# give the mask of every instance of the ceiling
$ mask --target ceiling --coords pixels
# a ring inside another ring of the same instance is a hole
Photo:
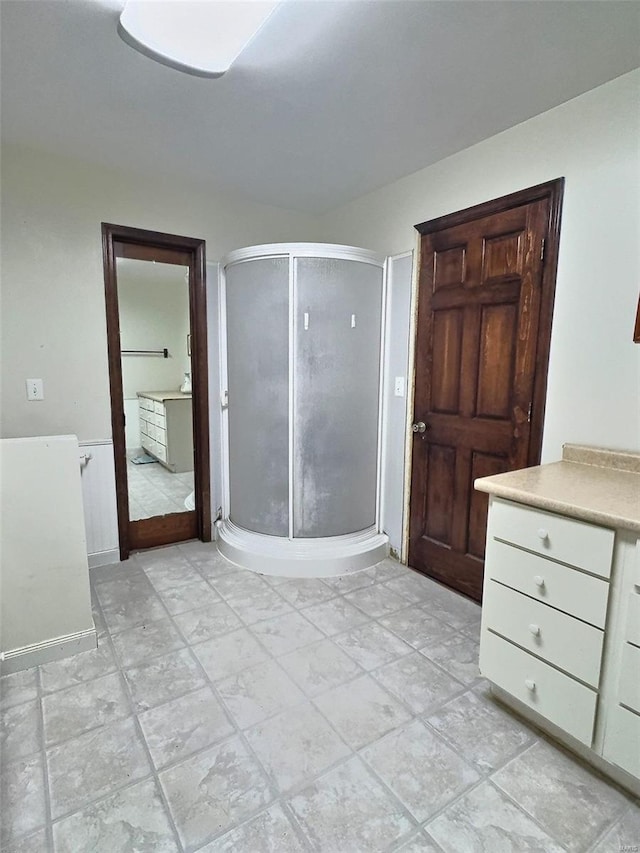
[[[275,12],[229,72],[219,80],[196,78],[156,63],[125,45],[115,31],[123,0],[2,0],[2,135],[7,141],[52,151],[107,166],[156,175],[160,172],[244,198],[315,214],[325,212],[581,94],[640,65],[640,3],[611,0],[527,0],[438,2],[423,0],[287,0]]]

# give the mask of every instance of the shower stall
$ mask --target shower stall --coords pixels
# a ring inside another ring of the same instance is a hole
[[[218,527],[218,547],[225,556],[244,567],[267,574],[307,577],[343,574],[374,565],[388,554],[388,540],[379,527],[382,357],[384,317],[384,260],[367,250],[329,244],[279,244],[241,249],[230,254],[223,263],[221,303],[223,372],[227,379],[223,394],[223,436],[227,447],[223,515]]]

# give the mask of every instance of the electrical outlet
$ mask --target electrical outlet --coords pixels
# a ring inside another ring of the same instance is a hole
[[[44,400],[43,379],[27,379],[26,384],[27,400],[32,401],[40,401]]]

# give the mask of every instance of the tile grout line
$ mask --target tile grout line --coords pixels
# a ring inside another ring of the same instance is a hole
[[[627,809],[624,810],[612,824],[608,825],[602,833],[596,837],[594,841],[586,849],[586,853],[593,853],[597,848],[601,842],[605,841],[607,837],[611,834],[617,825],[634,809],[640,809],[640,804],[636,805],[631,801]]]
[[[308,696],[303,688],[302,691],[305,699],[299,703],[302,704],[309,704],[320,714],[322,718],[338,737],[341,742],[344,743],[350,753],[338,760],[328,767],[323,769],[320,773],[308,779],[304,780],[295,786],[285,792],[279,792],[275,783],[271,781],[271,775],[254,752],[244,735],[244,730],[240,729],[239,723],[237,726],[237,730],[244,744],[250,751],[250,753],[258,764],[264,774],[271,789],[277,791],[277,796],[274,801],[286,804],[288,806],[289,801],[299,793],[320,779],[325,775],[334,771],[344,764],[351,760],[358,755],[357,751],[352,748],[348,743],[346,743],[340,734],[333,725],[320,710],[317,706],[314,700],[316,697]],[[279,710],[274,714],[257,722],[248,728],[253,728],[258,725],[262,725],[278,716],[296,705],[288,706]],[[255,637],[271,660],[280,668],[282,669],[277,659],[260,641],[259,637]],[[334,686],[336,687],[345,685],[350,683],[360,677],[367,672],[361,667],[361,672],[351,679]],[[205,675],[210,682],[217,698],[224,704],[224,700],[217,691],[216,684],[209,679],[208,674],[204,671]],[[252,637],[255,636],[251,630],[251,624],[246,623],[242,616],[234,610],[243,624],[245,629],[249,631]],[[305,838],[313,847],[313,843],[301,827],[300,828]],[[319,643],[331,638],[326,636],[317,642]],[[237,673],[232,674],[237,675],[252,667],[247,667]],[[408,810],[402,804],[402,810],[408,813]],[[410,821],[415,824],[415,818],[414,820],[411,816]],[[232,602],[228,601],[230,607],[233,609]],[[232,720],[232,725],[236,726],[235,720]],[[335,688],[333,687],[322,693],[324,693]],[[221,837],[219,833],[213,837]],[[393,801],[397,801],[397,799],[394,795]],[[283,669],[286,675],[290,677],[287,672]],[[300,612],[297,608],[293,612]],[[356,666],[360,666],[357,662],[354,662]],[[283,596],[279,596],[284,600],[285,600]],[[412,830],[416,830],[414,825]],[[333,597],[341,597],[339,593],[338,596]],[[208,840],[203,843],[207,844]],[[291,680],[295,683],[295,679]],[[335,646],[337,644],[331,643]],[[368,617],[371,621],[371,617]],[[314,645],[312,643],[308,645]]]
[[[313,700],[317,698],[325,693],[342,686],[344,686],[354,681],[359,678],[364,674],[368,674],[373,677],[375,681],[382,690],[393,698],[400,702],[400,703],[410,715],[412,717],[417,716],[410,707],[406,705],[402,699],[402,697],[398,697],[383,684],[379,682],[377,678],[375,678],[375,672],[388,664],[384,664],[379,667],[373,669],[368,671],[363,668],[358,662],[351,658],[355,664],[355,665],[360,667],[361,672],[356,675],[325,690],[313,697],[307,696],[308,700],[312,702],[315,708],[321,713],[320,710]],[[271,653],[269,649],[261,642],[259,637],[256,637],[253,633],[251,629],[252,625],[258,624],[255,622],[251,623],[247,623],[239,613],[234,610],[234,611],[244,626],[244,628],[250,632],[251,636],[255,638],[270,658],[282,669],[282,665],[278,662],[280,657],[284,657],[286,655],[282,655],[277,657]],[[446,676],[451,678],[461,684],[461,690],[454,694],[451,694],[450,699],[456,698],[459,695],[467,690],[467,686],[462,684],[456,677],[452,675],[437,664],[429,659],[426,659],[431,663],[438,669],[440,669]],[[322,642],[327,639],[332,641],[332,645],[336,646],[339,650],[345,652],[345,650],[333,642],[334,636],[340,636],[340,634],[337,635],[325,636],[322,640],[314,641],[318,643]],[[238,670],[236,673],[232,673],[230,677],[237,675],[253,667],[253,666],[257,666],[260,664],[253,664],[248,667],[244,667],[242,670]],[[372,617],[367,614],[363,614],[366,616],[370,624],[374,622],[380,626],[378,627],[385,627],[380,625],[375,618]],[[283,709],[270,716],[261,721],[260,720],[260,724],[266,722],[281,713]],[[419,650],[409,646],[408,647],[411,651],[407,653],[415,652],[420,654]],[[226,601],[233,611],[233,605],[230,600]],[[337,598],[344,598],[344,594],[339,594],[333,598]],[[301,686],[296,681],[294,677],[293,679],[294,683],[300,688]],[[307,647],[315,643],[311,643],[304,646],[304,648],[309,648]],[[283,670],[288,677],[292,677],[284,670]],[[298,608],[294,612],[301,612]],[[356,630],[358,626],[356,628],[348,629],[349,630]],[[323,718],[327,719],[324,714],[322,714]],[[294,649],[291,653],[300,649]],[[327,722],[331,725],[330,721],[328,719]],[[266,621],[264,620],[256,620],[259,621]],[[314,605],[308,605],[311,606],[316,606]],[[284,599],[281,595],[280,597]],[[401,658],[398,658],[399,661]],[[333,600],[335,599],[328,599]],[[434,708],[435,711],[435,705]]]
[[[236,737],[240,740],[247,753],[254,761],[266,784],[270,799],[266,804],[261,805],[259,809],[250,813],[246,820],[250,820],[271,807],[279,800],[279,796],[274,796],[275,790],[268,775],[244,735],[238,724],[228,710],[226,705],[218,692],[215,684],[209,677],[206,671],[188,643],[186,647],[205,680],[205,685],[209,687],[231,726],[234,732],[215,744],[209,744],[201,750],[184,757],[173,764],[172,768],[193,759],[193,757],[209,750],[214,746]],[[222,831],[204,839],[194,850],[198,850],[235,828],[237,824],[235,822]],[[179,627],[174,622],[174,628],[184,637]],[[169,767],[163,767],[162,772],[166,772]],[[188,844],[184,850],[189,850]],[[169,618],[173,621],[170,613]]]
[[[410,721],[406,721],[402,725],[391,730],[383,735],[371,743],[360,748],[360,750],[354,750],[353,753],[358,756],[364,763],[368,770],[372,773],[374,777],[392,797],[402,805],[403,810],[407,811],[412,820],[418,821],[417,820],[402,802],[398,798],[388,786],[382,780],[362,755],[360,755],[360,751],[368,748],[372,746],[376,743],[404,726],[410,725],[413,720],[418,719],[446,746],[452,750],[466,765],[478,772],[480,777],[477,783],[465,789],[460,796],[451,801],[444,807],[433,815],[429,817],[428,821],[423,823],[417,822],[421,830],[426,827],[426,823],[430,822],[442,812],[452,805],[464,796],[469,793],[485,781],[491,781],[491,774],[500,769],[512,760],[520,755],[521,752],[526,752],[534,744],[530,743],[525,744],[522,749],[512,754],[506,758],[504,763],[493,769],[490,774],[482,774],[475,766],[471,764],[437,732],[432,727],[428,725],[427,720],[421,719],[421,715],[414,713],[411,708],[407,708],[412,718]],[[481,675],[475,681],[467,685],[463,685],[463,690],[450,696],[442,703],[425,710],[422,714],[434,713],[440,708],[467,692],[471,691],[477,682],[481,681]],[[330,772],[350,760],[352,758],[346,758],[339,761],[325,770],[318,776],[308,780],[305,786],[314,782],[322,778],[325,774]],[[432,660],[425,655],[422,655],[431,663],[447,675],[460,683],[458,679],[436,662]],[[334,688],[331,688],[315,697],[307,697],[317,711],[322,714],[323,718],[327,719],[314,700],[325,693]],[[454,632],[453,636],[460,634],[467,639],[473,640],[473,637],[468,637],[463,632],[465,625],[460,628],[457,628],[449,624],[448,627],[452,628]],[[369,614],[364,614],[371,622],[375,622],[384,628],[387,627],[379,624],[378,619],[391,614],[382,614],[377,617],[373,617]],[[348,684],[363,676],[360,674],[354,678],[335,686],[344,686]],[[376,669],[364,672],[375,677],[375,672],[388,664],[384,664]],[[341,735],[336,731],[330,720],[326,720],[339,737]],[[514,802],[519,811],[528,815],[518,804]],[[552,837],[541,825],[540,828],[548,837]],[[410,647],[414,652],[421,653],[421,650]],[[341,634],[329,636],[326,639],[332,639],[336,636],[341,636]],[[381,688],[386,692],[388,692],[386,687],[382,683]],[[287,792],[290,798],[296,794],[291,792]],[[533,816],[530,816],[538,826],[539,825]],[[299,612],[306,608],[295,608]],[[406,708],[407,707],[402,701],[402,705]],[[356,630],[358,626],[355,628],[348,630]],[[340,596],[337,597],[344,597],[344,593]],[[415,830],[415,826],[412,831],[412,834]],[[265,720],[258,724],[265,722],[267,721]],[[315,605],[307,605],[311,607]],[[250,625],[246,627],[250,629]],[[397,699],[401,697],[393,697]],[[376,683],[379,683],[376,678]],[[442,623],[446,625],[449,623]],[[397,610],[392,612],[398,612]],[[389,695],[393,695],[391,692]],[[398,660],[401,659],[402,655]],[[267,718],[272,719],[273,717]],[[438,618],[434,616],[433,618]],[[343,633],[348,633],[348,631]],[[404,639],[400,637],[399,639]]]
[[[380,738],[368,745],[361,748],[358,754],[367,768],[374,776],[395,798],[411,816],[421,830],[438,814],[444,811],[455,802],[486,781],[481,775],[477,781],[472,783],[440,809],[432,815],[422,821],[418,817],[413,814],[408,806],[404,804],[399,794],[395,794],[390,786],[383,780],[375,769],[361,752],[368,749],[372,748],[399,729],[387,733]],[[465,766],[473,770],[476,770],[468,761],[464,761]],[[431,732],[446,746],[448,745],[435,732]],[[417,718],[404,724],[404,727],[408,727],[419,718]],[[456,753],[457,758],[461,756]]]
[[[400,806],[401,810],[408,818],[412,826],[411,832],[414,833],[418,824],[417,820],[406,807],[391,790],[377,775],[359,753],[360,752],[349,745],[344,739],[340,733],[317,705],[315,700],[321,696],[339,687],[343,687],[370,673],[362,667],[354,660],[355,665],[362,671],[352,678],[331,687],[315,696],[310,696],[301,688],[304,695],[304,703],[309,704],[313,707],[339,739],[347,748],[350,751],[348,755],[344,756],[324,769],[318,774],[302,781],[285,792],[278,792],[279,797],[286,798],[282,800],[287,806],[292,799],[308,787],[314,784],[325,776],[356,758],[363,762],[366,769],[372,774],[374,779],[380,784],[387,795],[391,797],[391,802]],[[401,706],[410,714],[410,720],[405,722],[398,727],[396,727],[389,732],[384,733],[381,737],[385,737],[392,732],[413,721],[416,717],[412,710],[405,705],[402,701]],[[256,723],[248,728],[254,728],[255,726],[262,725],[280,715],[294,705],[280,710],[274,714]],[[268,780],[271,781],[270,774],[262,764],[258,756],[251,749],[251,753],[258,762],[260,767],[263,769]],[[278,660],[261,642],[260,644],[271,659],[278,665]],[[375,680],[374,681],[389,696],[395,698],[385,687]],[[254,636],[251,630],[251,625],[246,623],[239,614],[237,614],[253,637]],[[333,641],[331,636],[326,636],[322,639],[317,641],[318,644],[327,640]],[[330,601],[339,598],[344,598],[344,594],[339,594],[327,600]],[[374,618],[365,613],[364,614],[370,622],[375,622]],[[344,652],[344,650],[332,642],[332,645]],[[303,608],[295,608],[295,611],[300,613]],[[303,647],[308,649],[308,645],[313,645],[313,642]],[[303,830],[301,830],[304,834],[305,838],[309,838]],[[308,839],[309,843],[313,844],[312,840]],[[380,738],[371,743],[376,743]],[[259,637],[255,638],[260,642]],[[249,667],[241,671],[246,671]],[[230,606],[234,606],[229,602]],[[293,651],[298,651],[298,648]],[[293,680],[295,684],[295,678]]]
[[[510,717],[530,733],[532,740],[525,744],[515,752],[506,757],[503,761],[484,776],[484,780],[489,782],[517,808],[522,813],[531,820],[548,836],[565,850],[565,845],[552,836],[551,832],[529,811],[494,780],[493,776],[541,742],[547,743],[556,749],[560,746],[541,729],[533,724],[514,714]],[[434,729],[427,719],[422,721],[431,729],[437,732],[444,741],[462,758],[464,757],[457,747],[450,743],[445,734],[441,734]],[[611,787],[616,788],[622,793],[628,795],[624,790],[602,775],[596,772],[594,775]],[[621,815],[617,815],[607,826],[605,833],[610,832],[616,822],[620,819]],[[477,696],[478,683],[469,686],[467,691]],[[592,773],[595,769],[579,761],[575,761]],[[440,708],[443,708],[460,697],[453,697],[443,704]],[[560,749],[574,762],[576,757],[567,751]]]
[[[251,629],[253,625],[265,620],[257,620],[254,622],[247,622],[233,607],[233,603],[229,600],[225,600],[221,597],[221,601],[229,606],[230,608],[236,615],[245,629],[249,630],[253,638],[257,640],[257,641],[264,650],[269,657],[273,659],[277,663],[279,658],[285,656],[283,655],[277,656],[272,654],[268,648],[260,641],[260,638],[255,635]],[[177,626],[173,617],[180,614],[173,614],[169,613],[162,599],[161,595],[161,591],[157,590],[154,585],[154,591],[160,599],[164,609],[168,614],[168,616],[171,622],[178,631],[183,638],[187,646],[198,645],[198,643],[192,644],[188,641],[185,635],[181,632]],[[344,652],[347,651],[343,649],[337,644],[332,641],[337,637],[347,633],[352,630],[356,630],[358,626],[354,628],[348,629],[344,632],[332,635],[327,635],[322,639],[327,639],[331,640],[333,645],[337,646],[339,650]],[[363,672],[367,673],[375,677],[374,674],[377,670],[382,668],[382,666],[386,666],[388,664],[382,664],[381,666],[368,671],[361,667],[362,672],[355,676],[354,679],[349,679],[345,682],[343,682],[339,685],[335,685],[336,687],[348,683],[352,680],[361,676]],[[385,629],[385,626],[380,625],[375,618],[368,615],[369,614],[363,614],[366,616],[370,623],[374,623],[378,624],[381,628]],[[238,629],[232,629],[232,630],[216,636],[209,639],[213,640],[217,639],[217,636],[226,636]],[[293,604],[294,609],[291,613],[297,612],[305,618],[301,609]],[[420,653],[421,652],[408,644],[406,645],[410,651],[406,653],[409,654],[413,651]],[[141,569],[153,587],[153,581],[148,577],[144,568]],[[344,597],[344,594],[339,593],[332,598],[327,600],[334,600],[334,598]],[[154,658],[160,657],[167,654],[165,651],[161,653],[152,657]],[[126,668],[133,668],[137,665],[140,665],[144,662],[142,661],[137,664],[133,664],[127,667]],[[387,577],[386,581],[381,581],[376,584],[375,583],[372,585],[379,585],[383,583],[389,581]],[[305,648],[310,645],[313,645],[313,642],[322,642],[322,640],[318,640],[305,645]],[[242,669],[244,670],[239,670],[238,673],[233,673],[233,675],[238,674],[242,671],[252,667],[246,667]],[[213,584],[210,584],[218,595],[220,594]],[[438,666],[434,661],[429,661],[435,666],[440,669],[443,669]],[[357,666],[361,666],[355,659],[351,658]],[[443,670],[447,676],[451,677],[451,675],[448,671]],[[387,693],[387,689],[384,685],[380,685]],[[179,585],[189,585],[189,581],[185,581],[184,584]],[[292,651],[297,651],[303,647],[298,647]],[[408,711],[413,715],[413,711],[408,707]],[[135,627],[130,629],[124,629],[127,630],[135,630]],[[145,659],[145,661],[153,658],[150,657]],[[278,596],[281,598],[286,601],[283,596]],[[205,640],[201,642],[209,642],[209,640]],[[313,604],[311,605],[307,605],[307,607],[314,606]],[[405,642],[402,638],[398,638],[404,642]],[[453,676],[454,680],[459,680]],[[317,631],[317,626],[313,625],[316,629]],[[191,610],[189,611],[183,611],[186,612],[192,612]],[[398,657],[398,661],[399,660],[402,656]],[[290,602],[286,602],[287,604],[291,604]],[[125,633],[123,631],[117,633]],[[188,557],[186,557],[186,558],[189,563]],[[323,635],[326,632],[322,631]],[[196,572],[198,567],[193,567],[196,568]],[[205,580],[209,580],[206,577]],[[193,608],[194,610],[199,608]],[[125,667],[122,667],[123,671]],[[159,704],[165,704],[164,702]],[[267,617],[270,618],[275,618],[273,617]],[[161,621],[159,620],[153,620],[156,621]],[[330,689],[335,689],[333,688],[327,688]],[[393,695],[392,693],[389,695]]]
[[[567,846],[552,835],[550,830],[546,828],[542,822],[510,793],[499,784],[493,777],[511,763],[520,758],[527,752],[531,750],[538,744],[542,742],[548,742],[543,736],[545,732],[541,732],[541,735],[532,743],[527,746],[517,755],[513,756],[500,766],[493,771],[488,780],[494,788],[522,813],[523,813],[548,835],[552,840],[560,846],[563,850],[568,850]],[[619,814],[608,825],[610,830],[620,816]]]
[[[255,625],[256,623],[257,622],[248,623],[239,616],[241,615],[237,614],[240,619],[242,623],[250,632],[252,636],[254,636],[252,631],[251,630],[251,625]],[[322,775],[326,772],[330,772],[330,771],[346,761],[351,760],[348,758],[345,759],[340,761],[335,765],[329,768],[321,774]],[[271,653],[268,649],[264,647],[262,643],[259,644],[265,649],[265,651],[272,660],[277,660],[276,656]],[[464,691],[462,692],[467,692],[472,690],[473,686],[477,686],[473,683],[469,685],[464,685]],[[321,713],[320,709],[317,706],[313,700],[318,697],[307,697],[308,700],[312,702],[313,706]],[[260,722],[255,724],[257,725],[261,724],[263,723],[277,715],[282,712],[282,710],[273,715],[265,720],[259,721]],[[350,683],[350,681],[354,680],[357,678],[361,677],[361,674],[357,675],[359,676],[355,676],[355,678],[350,680],[346,682],[342,682],[341,685],[335,685],[338,686],[344,686],[344,684],[346,684]],[[304,615],[300,612],[306,608],[295,607],[295,604],[294,607],[294,612],[298,612],[302,615]],[[377,619],[373,618],[368,614],[364,614],[368,617],[369,623],[373,622],[377,622]],[[450,701],[453,701],[457,697],[455,696],[451,696],[442,704],[446,704]],[[461,633],[463,629],[458,629],[454,628],[454,636],[455,634],[459,634]],[[407,644],[411,651],[415,651],[419,653],[420,653],[420,650],[412,647]],[[341,636],[340,632],[337,635],[333,635],[329,637],[326,637],[326,639],[333,639],[334,637]],[[432,664],[441,669],[443,669],[442,667],[438,667],[438,665],[436,662],[432,661],[428,658],[427,658]],[[437,706],[432,709],[430,709],[426,712],[424,713],[427,713],[432,710],[434,712],[436,711],[438,707],[443,707],[441,706]],[[418,715],[414,715],[410,708],[409,709],[413,718],[419,718],[419,716]],[[481,781],[486,781],[484,780],[490,777],[486,776],[482,776],[481,774]],[[309,780],[305,780],[307,785],[313,782],[313,778]],[[528,744],[523,748],[523,752],[524,751],[532,745]],[[473,788],[469,788],[463,793],[468,793]],[[353,629],[349,629],[345,632],[342,633],[349,633],[349,630],[356,630],[354,627]],[[443,670],[447,675],[450,675],[449,671]],[[454,752],[461,757],[459,753],[454,748]],[[286,793],[290,795],[288,796],[293,796],[292,792],[288,792]],[[514,805],[518,806],[519,810],[520,811],[522,812],[522,810],[518,805],[517,803]],[[514,756],[513,755],[507,760],[507,764],[509,759],[510,761]],[[369,671],[369,673],[373,673],[377,670],[371,670],[373,671]],[[385,691],[386,693],[386,687],[385,689],[383,684],[381,686]],[[444,741],[448,744],[446,745],[451,747],[448,742]],[[547,835],[546,830],[545,830],[541,827],[545,833]],[[170,618],[172,618],[173,614],[170,614]],[[385,733],[384,737],[390,733]],[[499,768],[494,768],[494,773],[497,769]],[[429,820],[433,820],[433,816],[429,819]],[[330,721],[326,721],[328,722],[330,726],[331,725]],[[262,768],[262,765],[260,761],[259,764]],[[265,621],[263,620],[257,620],[258,622],[261,621]],[[339,594],[338,596],[334,596],[337,597],[341,597]],[[230,603],[230,605],[233,610],[233,607]],[[311,605],[306,605],[309,606],[314,606],[313,604]],[[260,643],[259,638],[255,638],[259,641]],[[408,655],[412,652],[407,652]],[[318,777],[314,777],[315,779],[320,778]],[[384,628],[387,626],[380,626]],[[283,598],[285,597],[281,596],[279,597]],[[425,723],[424,719],[422,722]],[[369,767],[368,763],[366,766]],[[377,779],[377,773],[376,775],[375,773],[376,777]],[[334,600],[332,599],[327,599],[330,600]],[[322,641],[318,641],[316,642],[320,642]],[[330,688],[328,689],[332,689],[334,688]],[[217,692],[216,690],[216,693],[218,696]],[[326,692],[328,691],[324,691],[322,692]],[[324,719],[324,715],[322,715],[323,717]],[[430,726],[430,730],[432,730]],[[467,763],[466,761],[465,759],[465,763]],[[269,774],[267,774],[268,778]],[[453,629],[453,626],[449,626],[452,627]],[[380,666],[378,669],[381,668]],[[344,651],[343,648],[342,651]],[[426,657],[426,655],[423,656]],[[433,617],[436,618],[438,617]],[[313,626],[316,627],[318,626]],[[467,635],[462,635],[465,636]],[[311,645],[313,644],[308,644]],[[321,695],[323,694],[318,694]],[[365,748],[367,747],[362,747]],[[253,750],[252,753],[253,755]]]
[[[442,702],[419,713],[415,713],[405,705],[400,697],[397,701],[410,713],[410,719],[401,724],[370,743],[356,751],[346,743],[349,753],[316,775],[304,780],[288,791],[281,793],[276,783],[272,782],[270,774],[252,749],[245,736],[245,732],[256,726],[260,726],[297,705],[286,706],[268,717],[255,723],[243,730],[227,708],[226,704],[218,690],[216,684],[209,676],[193,650],[195,645],[188,641],[174,619],[181,613],[173,614],[169,612],[160,592],[155,588],[144,567],[138,563],[136,569],[141,571],[151,586],[154,596],[160,603],[168,618],[169,622],[185,643],[185,648],[189,649],[189,655],[204,678],[204,684],[152,707],[151,711],[199,690],[204,686],[211,690],[230,725],[233,733],[208,745],[197,751],[163,766],[161,770],[156,770],[139,719],[140,714],[145,713],[136,711],[133,705],[133,700],[124,673],[125,669],[120,664],[114,648],[113,638],[123,631],[112,634],[105,619],[106,632],[105,637],[111,650],[120,680],[124,687],[134,719],[135,730],[138,738],[142,740],[142,744],[145,751],[151,772],[160,795],[163,806],[175,834],[179,838],[173,817],[160,782],[159,774],[189,760],[194,757],[237,735],[249,754],[256,763],[261,775],[266,782],[271,797],[270,801],[241,821],[230,825],[221,833],[215,834],[210,840],[221,837],[227,833],[235,830],[249,822],[278,803],[282,808],[295,829],[297,827],[308,844],[314,847],[312,840],[303,831],[289,805],[289,801],[308,786],[316,783],[325,776],[358,756],[366,769],[383,788],[392,799],[392,802],[399,802],[403,810],[409,813],[411,823],[416,825],[399,840],[392,841],[391,846],[394,850],[408,841],[413,836],[420,833],[424,830],[428,832],[428,824],[443,812],[480,785],[486,782],[499,791],[522,813],[535,823],[548,837],[552,837],[543,826],[517,802],[504,791],[493,781],[492,776],[533,747],[538,740],[525,744],[517,751],[511,754],[499,765],[493,768],[486,774],[479,771],[477,767],[469,762],[446,738],[431,726],[426,718],[426,714],[433,714],[466,693],[472,693],[477,695],[476,691],[482,682],[478,680],[469,684],[461,684],[462,689],[458,693],[450,695]],[[460,795],[422,823],[418,821],[384,782],[379,777],[359,752],[371,747],[384,738],[390,736],[393,732],[411,724],[414,720],[418,720],[442,742],[469,766],[473,767],[480,775],[479,781],[464,790]],[[367,620],[365,625],[351,627],[345,631],[326,636],[325,631],[312,625],[324,635],[322,639],[297,647],[293,651],[297,651],[328,639],[333,646],[348,656],[361,671],[357,675],[327,689],[316,696],[310,697],[303,688],[304,699],[299,701],[309,703],[339,738],[343,742],[343,738],[330,721],[325,716],[317,705],[316,700],[331,690],[346,686],[366,674],[370,676],[379,687],[387,694],[396,698],[394,694],[383,684],[376,679],[375,674],[384,667],[396,663],[413,652],[418,653],[430,663],[455,681],[460,682],[457,677],[424,654],[422,650],[414,648],[390,629],[379,622],[379,619],[407,608],[402,607],[397,610],[374,617],[362,611]],[[376,624],[382,629],[389,632],[407,645],[407,653],[370,670],[366,670],[341,646],[335,640],[363,626]],[[197,564],[193,563],[183,551],[177,550],[172,553],[183,557],[200,578],[204,580],[216,593],[219,597],[221,602],[225,603],[237,616],[241,626],[209,639],[214,642],[220,637],[227,636],[235,631],[245,629],[267,655],[267,659],[271,661],[290,678],[289,674],[282,666],[278,660],[285,655],[275,655],[261,642],[260,637],[251,629],[257,624],[266,620],[263,619],[248,622],[236,611],[230,601],[220,594],[211,579],[201,571]],[[265,581],[265,586],[270,589],[291,608],[290,615],[297,614],[311,624],[310,620],[304,615],[304,610],[315,605],[324,603],[324,601],[300,605],[294,604],[277,592],[277,588]],[[628,809],[621,811],[591,845],[607,835],[617,822],[633,807],[631,803]],[[442,623],[453,630],[452,636],[460,635],[473,641],[475,637],[470,637],[464,633],[465,629],[469,628],[474,620],[470,619],[469,625],[465,624],[459,628]],[[92,802],[98,802],[122,790],[140,783],[150,777],[146,775],[143,779],[139,779],[105,795]],[[40,708],[40,725],[43,726],[42,694],[40,679],[40,673],[38,669],[38,700]],[[331,601],[342,598],[351,604],[350,600],[345,598],[346,594],[350,594],[358,590],[348,590],[348,593],[336,593],[334,589],[330,588],[334,594],[325,601]],[[159,655],[155,655],[129,667],[132,668],[149,660],[154,660],[168,653],[164,652]],[[374,581],[370,586],[374,587],[389,582],[388,577],[386,580]],[[44,728],[41,732],[41,744],[46,756],[46,749],[44,739]],[[235,677],[246,671],[250,667],[245,667],[236,673],[232,673],[229,677]],[[45,782],[48,788],[48,775],[46,762],[42,768],[46,774]],[[422,603],[409,601],[406,606],[410,607],[414,604],[422,609]],[[102,602],[97,600],[96,604],[102,615]],[[431,616],[438,621],[442,620],[425,610]],[[71,815],[67,815],[56,819],[56,823],[66,817]],[[183,612],[191,612],[200,608],[196,607]],[[185,586],[190,585],[188,581],[177,586]],[[266,618],[278,618],[278,614]],[[207,840],[198,844],[208,844]],[[273,797],[274,790],[278,795]],[[220,579],[227,575],[219,575]],[[96,678],[104,677],[104,673]],[[83,806],[79,812],[88,806]],[[235,572],[228,572],[229,576]],[[48,814],[50,819],[50,805]],[[249,593],[248,598],[253,597]],[[209,642],[208,639],[201,642]]]
[[[317,849],[312,840],[306,834],[297,816],[291,807],[288,801],[283,798],[281,802],[281,807],[296,830],[296,833],[304,847],[311,853],[315,853]]]
[[[150,772],[140,777],[113,788],[106,793],[83,803],[79,806],[52,819],[52,827],[73,816],[79,814],[96,805],[112,797],[153,778],[153,765],[147,754],[147,759]],[[141,736],[129,694],[128,687],[122,673],[122,669],[117,670],[125,696],[129,703],[130,716],[122,719],[132,719],[135,733],[139,741]],[[111,648],[111,652],[116,663],[115,652],[111,644],[111,638],[108,633],[103,638]],[[96,731],[101,728],[107,729],[121,720],[116,720],[106,725],[95,727],[89,731]],[[173,833],[177,837],[171,814],[167,818]],[[147,752],[146,742],[143,738],[142,747]],[[166,811],[166,805],[162,799],[162,792],[160,792],[161,800]],[[182,847],[178,840],[178,850],[182,852]],[[75,738],[70,738],[62,743],[68,743]],[[101,602],[97,601],[97,605],[101,611]],[[156,778],[156,787],[158,787]]]
[[[39,716],[39,721],[43,783],[43,790],[45,809],[45,831],[48,843],[52,852],[54,849],[52,812],[51,807],[51,797],[49,785],[49,777],[47,756],[44,725],[44,717],[43,698],[40,667],[36,666],[36,680],[38,696]]]
[[[183,847],[171,812],[167,802],[145,737],[137,715],[132,695],[127,680],[124,675],[123,669],[119,667],[118,673],[128,701],[130,710],[132,714],[134,729],[138,739],[140,741],[146,757],[151,777],[154,782],[154,786],[162,804],[166,817],[176,842],[178,851],[183,851]],[[109,639],[114,659],[117,661],[115,648],[111,636]],[[138,780],[132,784],[137,784],[150,777],[146,776],[142,779]],[[100,609],[102,607],[101,601],[99,602]]]
[[[469,685],[464,692],[452,696],[435,709],[430,709],[420,714],[420,718],[428,727],[442,738],[445,742],[456,754],[474,767],[479,773],[487,775],[494,772],[495,768],[488,771],[488,774],[477,765],[469,760],[455,743],[447,737],[447,733],[439,730],[430,722],[430,718],[439,712],[445,710],[447,707],[468,694],[475,696],[479,701],[483,701],[482,697],[479,697],[476,692],[476,685]],[[527,732],[528,739],[526,743],[522,745],[522,750],[532,746],[539,736],[536,730],[526,725],[521,724],[518,720],[523,730]],[[519,747],[512,755],[516,755],[520,751]],[[504,766],[501,763],[499,767]]]

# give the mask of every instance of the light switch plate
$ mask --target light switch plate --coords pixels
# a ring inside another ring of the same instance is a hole
[[[26,384],[27,400],[32,401],[40,401],[44,400],[43,379],[27,379]]]
[[[395,378],[394,395],[397,397],[404,397],[405,393],[405,376],[397,376]]]

